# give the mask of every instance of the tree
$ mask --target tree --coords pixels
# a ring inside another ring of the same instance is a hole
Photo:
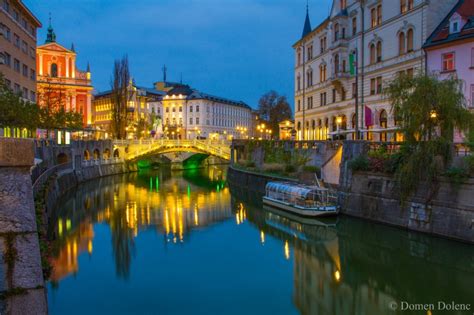
[[[262,96],[259,101],[259,114],[262,119],[268,122],[273,133],[274,134],[278,134],[279,130],[279,123],[292,117],[292,114],[290,106],[285,96],[280,96],[276,91],[270,91]]]
[[[38,127],[39,119],[39,109],[37,105],[23,99],[19,93],[14,93],[7,84],[2,73],[0,73],[0,127],[3,128],[7,127],[18,128],[25,128],[29,130],[34,130]]]
[[[400,127],[405,139],[401,149],[396,174],[402,201],[406,200],[417,188],[422,181],[432,184],[426,200],[428,202],[437,190],[437,177],[444,173],[446,167],[452,158],[453,136],[455,130],[467,133],[474,120],[474,116],[466,107],[466,101],[461,89],[462,81],[453,78],[441,81],[436,77],[422,74],[415,77],[404,75],[394,79],[384,91],[392,105],[392,110],[401,123]]]
[[[132,95],[129,90],[130,80],[130,75],[128,57],[124,56],[121,60],[116,60],[114,64],[113,75],[111,80],[112,94],[112,117],[111,132],[116,139],[126,139],[126,126],[127,128],[130,113],[128,110],[128,102],[131,98]]]

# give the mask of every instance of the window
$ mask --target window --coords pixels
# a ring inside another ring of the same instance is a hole
[[[6,26],[4,26],[4,35],[6,39],[10,42],[11,42],[11,30]]]
[[[20,16],[19,15],[18,11],[14,10],[13,9],[13,14],[12,14],[15,20],[18,21],[19,21]]]
[[[20,46],[20,37],[16,34],[14,34],[14,45],[19,48]]]
[[[379,41],[376,46],[377,62],[381,62],[382,60],[382,45],[381,41]]]
[[[471,107],[474,107],[474,84],[472,85],[471,86]]]
[[[382,5],[378,5],[377,8],[377,25],[381,25],[382,23]]]
[[[166,107],[165,109],[166,113],[169,113],[169,107]]]
[[[23,28],[27,30],[28,28],[28,24],[26,20],[27,19],[22,18],[21,24],[23,27]]]
[[[301,65],[301,52],[302,51],[298,50],[297,57],[297,64],[298,66]]]
[[[30,99],[33,103],[34,102],[36,101],[36,93],[34,91],[30,91]]]
[[[355,98],[357,97],[357,86],[355,82],[353,83],[352,84],[352,97]]]
[[[22,51],[26,54],[28,54],[28,45],[26,41],[22,41]]]
[[[179,112],[182,112],[182,106],[179,106]]]
[[[412,10],[414,6],[414,1],[412,0],[408,0],[408,10]]]
[[[309,69],[307,73],[307,87],[309,87],[313,85],[313,73],[312,69]]]
[[[336,89],[332,89],[332,103],[335,103],[336,101]]]
[[[10,5],[8,0],[3,0],[3,9],[7,12],[11,11],[10,10]]]
[[[326,51],[327,47],[327,39],[326,37],[322,37],[320,40],[320,52],[321,54],[325,52],[323,51]]]
[[[371,26],[372,28],[377,26],[376,12],[376,8],[372,8],[371,11]]]
[[[474,48],[472,48],[471,51],[471,67],[474,67]]]
[[[453,52],[451,53],[447,53],[442,55],[442,67],[443,71],[451,71],[455,70],[455,53]]]
[[[399,45],[399,55],[403,55],[405,52],[405,34],[402,32],[401,32],[398,37]]]
[[[403,15],[406,11],[407,13],[407,4],[406,0],[400,0],[400,11]]]
[[[336,23],[334,27],[334,41],[337,41],[339,38],[339,24]]]
[[[196,124],[199,125],[199,117],[196,117]]]
[[[312,45],[307,48],[308,52],[308,61],[312,59],[313,59],[313,47]]]
[[[35,70],[31,69],[30,70],[30,79],[34,81],[35,79],[36,81],[36,74]]]
[[[29,93],[27,92],[29,92],[27,88],[23,88],[22,91],[22,97],[26,99],[28,99]]]
[[[339,61],[339,56],[337,53],[334,58],[334,69],[335,73],[339,73],[340,72]]]
[[[458,22],[454,22],[452,25],[452,33],[454,33],[458,32]]]
[[[20,62],[19,60],[15,58],[14,61],[14,70],[19,73],[20,73]]]
[[[374,64],[376,59],[375,54],[376,56],[375,46],[376,45],[372,43],[370,46],[370,64]]]
[[[320,66],[320,82],[322,82],[326,81],[327,74],[326,71],[326,65],[324,64]]]
[[[313,107],[313,97],[308,97],[308,102],[307,109],[312,109]]]
[[[346,9],[347,5],[347,0],[340,0],[341,10],[342,10]]]
[[[36,59],[36,54],[35,49],[34,47],[30,47],[30,56],[32,59]]]
[[[190,105],[189,110],[189,112],[193,112],[193,107],[194,106]]]
[[[20,85],[16,83],[14,85],[14,92],[18,94],[20,93]]]
[[[407,52],[412,52],[413,50],[413,46],[414,34],[413,29],[409,29],[407,33]]]
[[[355,36],[357,32],[357,19],[355,16],[352,20],[352,35]]]
[[[11,55],[6,52],[3,53],[4,57],[4,64],[9,67],[11,67]]]
[[[299,99],[297,102],[297,110],[298,112],[301,111],[301,102]]]
[[[54,77],[58,77],[58,67],[56,63],[53,63],[51,66],[50,72],[51,70],[51,76]]]
[[[27,65],[23,64],[22,71],[23,76],[28,77],[28,70],[29,70]]]
[[[299,75],[297,78],[297,90],[300,91],[301,89],[301,79]]]
[[[196,112],[199,112],[200,110],[199,105],[196,105]]]
[[[382,78],[381,76],[376,78],[377,90],[376,89],[377,94],[381,94],[382,92]]]
[[[376,79],[374,78],[373,77],[370,81],[370,95],[375,95],[376,93]]]
[[[324,106],[328,103],[327,102],[326,92],[322,93],[320,95],[320,102],[321,106]]]

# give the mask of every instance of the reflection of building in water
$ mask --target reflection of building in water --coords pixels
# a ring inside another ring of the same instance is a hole
[[[73,233],[69,235],[64,244],[60,249],[59,254],[52,260],[52,264],[54,267],[51,276],[51,281],[56,282],[70,274],[78,272],[78,255],[86,251],[90,254],[92,254],[93,246],[92,244],[94,236],[93,228],[93,224],[89,222],[83,222]],[[61,221],[57,223],[62,229],[67,227],[67,223],[65,224]]]
[[[112,244],[117,267],[117,273],[124,278],[128,276],[134,245],[134,239],[141,230],[155,228],[158,234],[163,234],[167,243],[180,243],[186,241],[186,235],[196,228],[201,228],[232,217],[230,206],[230,192],[221,179],[222,172],[211,170],[207,175],[220,180],[216,181],[208,179],[208,183],[200,178],[199,183],[204,189],[180,177],[165,178],[160,175],[129,174],[123,177],[113,177],[85,185],[81,193],[77,193],[62,204],[63,212],[59,218],[53,233],[58,236],[57,243],[63,244],[53,262],[55,271],[52,280],[59,279],[69,273],[78,271],[77,258],[78,254],[86,250],[92,250],[92,226],[96,223],[106,222],[110,227],[112,235]],[[90,233],[86,233],[84,222],[89,222]]]

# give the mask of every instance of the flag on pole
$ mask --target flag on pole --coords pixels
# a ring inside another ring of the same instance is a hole
[[[369,127],[373,125],[373,119],[372,110],[367,106],[365,106],[365,110],[364,111],[365,115],[364,115],[365,120],[365,124],[368,128]]]
[[[355,54],[350,54],[349,56],[350,72],[351,75],[355,75],[356,71],[356,61]]]

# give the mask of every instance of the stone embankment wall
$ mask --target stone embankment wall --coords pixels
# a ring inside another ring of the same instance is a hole
[[[0,314],[47,314],[47,301],[42,270],[31,179],[30,174],[30,169],[34,162],[34,144],[32,140],[20,139],[0,139],[0,276],[0,293],[3,297],[0,301]]]
[[[438,179],[439,188],[433,198],[427,203],[426,198],[429,194],[429,185],[425,184],[420,185],[414,197],[402,204],[396,188],[396,183],[393,176],[378,173],[362,172],[352,172],[348,166],[349,160],[368,153],[370,143],[362,142],[346,141],[343,147],[343,155],[340,167],[339,190],[339,200],[341,208],[341,212],[348,215],[408,229],[471,243],[474,243],[474,179],[470,178],[457,185],[445,178]]]

